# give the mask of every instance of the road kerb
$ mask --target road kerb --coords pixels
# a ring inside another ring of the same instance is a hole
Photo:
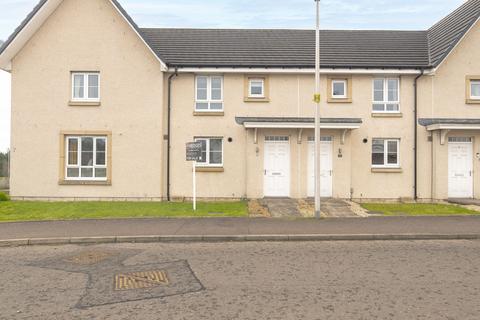
[[[97,236],[93,237],[74,237],[70,238],[70,243],[73,244],[97,244],[106,243],[115,243],[117,237],[113,236],[102,237],[100,236]]]
[[[279,234],[275,235],[170,235],[156,236],[152,235],[140,236],[133,236],[81,237],[16,239],[10,239],[0,240],[0,247],[8,247],[38,245],[90,244],[125,243],[153,243],[157,242],[164,243],[178,242],[182,243],[209,242],[242,242],[265,241],[273,242],[296,241],[388,241],[435,240],[480,240],[480,233],[478,234],[301,234],[283,235]]]
[[[155,236],[151,235],[153,236],[117,236],[116,238],[116,242],[119,243],[140,243],[159,242],[160,240],[160,236]]]
[[[28,245],[57,245],[70,244],[70,238],[35,238],[31,239],[28,239]]]
[[[28,245],[29,240],[27,239],[9,239],[7,240],[0,240],[0,247],[11,247],[20,246],[24,246]]]
[[[159,241],[162,242],[203,242],[203,235],[168,235],[164,236],[159,236]]]

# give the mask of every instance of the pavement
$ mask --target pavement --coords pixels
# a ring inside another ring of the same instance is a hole
[[[465,216],[425,217],[380,217],[358,218],[312,219],[234,218],[172,218],[103,220],[86,220],[0,223],[0,246],[42,244],[89,243],[125,242],[191,241],[247,241],[264,240],[268,241],[309,240],[384,240],[395,239],[400,240],[423,239],[480,239],[480,216]]]
[[[0,319],[11,320],[98,319],[121,320],[139,319],[200,320],[264,320],[370,319],[479,320],[480,309],[480,241],[455,240],[451,241],[259,242],[121,244],[14,247],[0,248]],[[168,282],[156,278],[155,274],[165,275]]]

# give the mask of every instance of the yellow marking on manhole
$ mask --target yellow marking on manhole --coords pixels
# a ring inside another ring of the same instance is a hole
[[[141,272],[127,273],[119,274],[115,275],[115,290],[128,290],[149,288],[161,285],[167,285],[169,282],[167,277],[166,272],[160,270],[158,271],[151,271]]]
[[[109,252],[95,251],[85,251],[75,256],[67,258],[66,261],[68,262],[77,264],[82,265],[89,265],[96,264],[104,260],[113,255],[114,254]]]

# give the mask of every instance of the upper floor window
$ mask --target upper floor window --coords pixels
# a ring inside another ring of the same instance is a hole
[[[477,100],[479,100],[480,98],[480,80],[471,80],[470,83],[470,99]]]
[[[248,96],[252,98],[263,98],[265,97],[265,93],[264,86],[265,80],[262,78],[251,78],[249,79],[248,90]]]
[[[399,78],[379,78],[373,80],[373,112],[399,112],[400,108],[399,87]]]
[[[331,95],[333,99],[343,99],[347,98],[347,80],[339,80],[333,79],[331,83],[332,90]]]
[[[399,145],[400,139],[372,139],[372,167],[399,167]]]
[[[196,94],[195,111],[223,111],[223,76],[196,76]]]
[[[72,101],[100,101],[100,74],[97,72],[93,72],[85,73],[74,72],[72,75]]]
[[[66,174],[65,176],[66,180],[107,180],[107,136],[66,136]]]
[[[223,166],[223,138],[197,138],[194,140],[202,143],[202,156],[200,161],[196,161],[198,166],[210,166],[219,167]]]

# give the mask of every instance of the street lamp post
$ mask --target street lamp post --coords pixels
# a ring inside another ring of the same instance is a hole
[[[315,57],[315,91],[314,100],[316,104],[315,111],[315,151],[314,159],[315,199],[315,218],[320,218],[321,206],[320,186],[321,182],[320,171],[320,146],[321,142],[320,119],[320,103],[321,99],[320,88],[320,0],[315,0],[316,4],[316,30],[315,34],[316,38]]]

